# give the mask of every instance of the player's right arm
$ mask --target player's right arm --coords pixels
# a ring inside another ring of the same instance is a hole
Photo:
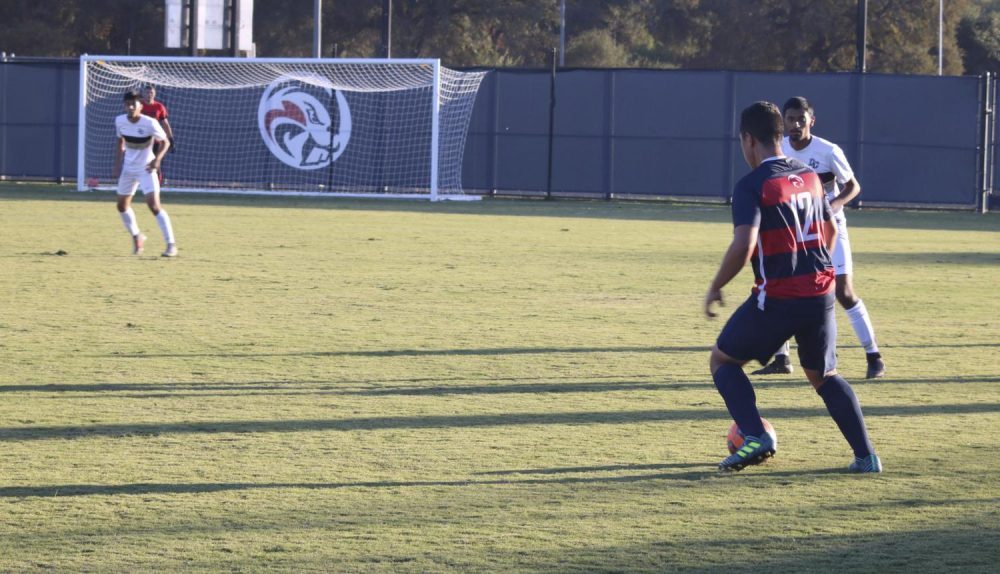
[[[735,277],[736,277],[749,260],[752,255],[759,231],[757,226],[746,224],[735,226],[733,238],[725,254],[718,270],[706,294],[704,304],[706,316],[712,318],[718,315],[712,310],[712,305],[717,302],[721,305],[723,301],[721,290]]]
[[[124,158],[125,140],[123,136],[119,136],[115,152],[115,158],[112,169],[112,178],[116,180],[119,178],[121,172],[123,159]]]
[[[745,179],[738,182],[734,190],[732,208],[734,231],[732,240],[725,254],[718,270],[705,296],[704,311],[707,317],[712,318],[717,314],[711,309],[714,303],[723,304],[722,288],[735,278],[750,259],[757,242],[760,224],[760,209],[757,191]]]

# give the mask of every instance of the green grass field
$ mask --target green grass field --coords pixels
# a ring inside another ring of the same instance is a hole
[[[704,319],[701,299],[731,235],[727,207],[591,202],[494,201],[455,203],[164,196],[182,252],[175,260],[159,258],[160,234],[145,205],[136,209],[151,255],[134,257],[110,194],[76,194],[53,187],[0,185],[0,572],[881,572],[995,572],[1000,555],[1000,220],[995,214],[859,211],[849,213],[856,264],[855,285],[873,317],[889,370],[885,380],[864,381],[865,357],[840,310],[840,371],[853,383],[887,472],[878,476],[849,476],[850,451],[802,373],[757,380],[758,403],[779,434],[779,454],[768,463],[733,475],[716,475],[729,418],[707,372],[708,352],[726,316],[749,293],[749,269],[729,285],[722,319]]]

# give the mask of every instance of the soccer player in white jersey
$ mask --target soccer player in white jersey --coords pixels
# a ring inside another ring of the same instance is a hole
[[[789,99],[783,106],[783,116],[787,135],[782,142],[783,154],[801,161],[819,174],[833,211],[838,233],[835,251],[832,255],[835,269],[836,291],[837,300],[846,311],[853,329],[866,352],[868,366],[866,377],[870,379],[884,377],[885,367],[877,343],[871,320],[863,301],[855,294],[852,281],[853,264],[844,208],[851,201],[860,194],[861,187],[840,147],[811,133],[815,120],[814,111],[806,98],[800,96]],[[792,369],[789,357],[788,342],[776,354],[773,362],[752,373],[759,375],[790,373]]]
[[[117,141],[115,162],[113,168],[113,176],[118,178],[117,196],[117,209],[126,228],[133,237],[133,254],[141,254],[145,238],[138,226],[131,202],[137,187],[141,188],[147,204],[156,219],[166,243],[166,250],[161,254],[165,257],[177,256],[177,247],[169,217],[160,204],[159,196],[160,188],[157,174],[163,157],[170,147],[167,135],[158,121],[142,114],[142,101],[137,91],[128,91],[123,95],[126,113],[116,117],[115,122]],[[157,153],[153,152],[153,142],[161,143]]]

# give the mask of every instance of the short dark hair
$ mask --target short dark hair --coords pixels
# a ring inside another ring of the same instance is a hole
[[[138,91],[134,89],[130,89],[125,91],[124,96],[124,101],[136,100],[141,99]]]
[[[741,135],[747,133],[757,140],[763,143],[779,142],[783,136],[784,130],[782,114],[774,103],[766,101],[758,101],[745,108],[741,113],[739,130]]]
[[[802,96],[796,96],[787,100],[784,104],[782,110],[783,114],[790,109],[802,110],[804,112],[814,115],[814,111],[808,100]]]

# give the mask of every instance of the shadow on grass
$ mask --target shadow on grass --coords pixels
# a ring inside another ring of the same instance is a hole
[[[319,382],[295,381],[202,383],[198,382],[148,383],[104,383],[0,385],[0,393],[116,393],[123,398],[151,399],[196,397],[329,395],[342,396],[438,396],[456,395],[605,393],[610,392],[701,390],[712,386],[711,378],[706,374],[704,378],[691,381],[648,381],[630,380],[582,382],[571,376],[563,377],[574,382],[564,382],[552,377],[543,377],[548,382],[520,383],[516,381],[532,379],[516,377],[489,379],[480,384],[434,384],[413,386],[414,383],[440,383],[446,380],[464,381],[468,379],[410,378],[395,381],[365,381]],[[869,385],[884,387],[889,385],[958,384],[999,383],[1000,375],[964,375],[944,378],[885,378],[874,380],[857,379],[851,381],[852,386]],[[752,380],[755,389],[808,387],[807,380],[796,374]],[[382,384],[390,385],[397,382],[409,383],[411,385],[361,389],[342,388],[346,386]],[[510,383],[497,384],[493,381],[515,381]]]
[[[513,413],[455,416],[374,417],[343,419],[266,420],[111,424],[12,427],[0,428],[0,441],[22,441],[100,437],[125,438],[140,436],[235,433],[239,434],[341,431],[374,431],[392,429],[437,429],[521,426],[634,424],[701,420],[729,420],[729,413],[721,407],[710,409],[700,409],[551,413]],[[971,414],[1000,412],[1000,403],[975,403],[971,404],[940,404],[864,407],[865,417]],[[804,418],[829,416],[824,408],[764,408],[762,414],[770,418]]]
[[[254,196],[168,192],[170,204],[246,208],[278,208],[315,209],[346,212],[355,211],[512,216],[520,216],[726,223],[730,223],[730,208],[715,198],[694,199],[690,202],[658,201],[607,201],[599,199],[540,201],[536,199],[500,199],[469,202],[455,201],[431,202],[424,200],[362,199],[322,197]],[[910,211],[871,208],[862,210],[849,210],[848,214],[853,227],[970,231],[1000,231],[1000,218],[994,213],[983,215],[970,211]],[[114,203],[115,195],[113,191],[76,192],[65,186],[0,184],[0,201],[50,201]]]
[[[907,528],[862,529],[858,532],[835,533],[782,531],[780,526],[759,527],[753,536],[738,537],[738,532],[707,534],[703,537],[675,536],[637,545],[612,546],[598,543],[575,548],[570,556],[563,552],[531,552],[521,559],[528,567],[518,565],[517,571],[542,574],[557,574],[565,572],[683,572],[693,574],[713,574],[726,572],[811,573],[881,573],[928,572],[981,573],[996,572],[998,525],[981,522],[980,524],[938,525],[930,529],[917,523]],[[856,521],[879,521],[877,510],[853,514]],[[822,523],[823,517],[816,517],[814,521]],[[836,521],[826,517],[827,523]],[[758,515],[757,520],[768,520]]]
[[[301,196],[257,196],[168,192],[170,204],[241,208],[329,210],[335,212],[388,212],[513,217],[543,217],[589,219],[617,219],[643,221],[729,222],[730,208],[720,200],[681,202],[683,201],[611,202],[600,199],[541,201],[534,199],[486,199],[482,201],[449,201],[433,202],[417,199],[311,197]],[[15,188],[0,185],[0,201],[42,201],[114,203],[116,193],[109,191],[77,192],[55,186],[39,186]]]
[[[609,467],[582,467],[578,469],[542,469],[510,472],[517,475],[530,474],[544,475],[569,473],[578,474],[621,471],[633,474],[604,476],[560,476],[556,478],[523,478],[440,480],[268,483],[235,482],[231,483],[137,483],[114,485],[74,484],[28,487],[0,487],[0,498],[96,496],[167,494],[200,494],[233,491],[296,489],[330,490],[356,488],[365,489],[383,489],[439,487],[515,486],[590,484],[624,484],[651,481],[700,481],[708,479],[724,479],[730,475],[720,474],[716,469],[716,460],[700,463],[649,465],[625,465]],[[753,478],[777,478],[799,476],[843,475],[847,472],[841,468],[762,472]],[[634,474],[637,470],[696,469],[642,474]],[[741,476],[750,476],[749,472]]]
[[[199,358],[208,357],[231,358],[278,357],[378,357],[382,358],[432,356],[505,356],[555,354],[643,353],[710,353],[712,346],[654,346],[650,347],[510,347],[459,349],[398,349],[335,351],[258,352],[175,353],[117,352],[109,354],[85,355],[94,358],[126,358],[130,359],[165,358]],[[907,348],[931,349],[936,348],[1000,348],[1000,343],[992,342],[979,342],[975,343],[892,345],[882,345],[882,349]]]
[[[205,357],[231,357],[236,358],[259,357],[293,357],[297,356],[322,357],[390,357],[437,356],[481,356],[554,354],[625,353],[659,353],[710,352],[711,346],[658,346],[652,347],[513,347],[470,349],[407,349],[359,351],[322,351],[263,353],[181,353],[177,354],[165,353],[113,353],[112,357],[139,358],[182,358]],[[91,355],[91,357],[108,357],[103,355]]]
[[[1000,265],[1000,254],[980,252],[924,252],[902,253],[874,252],[866,252],[855,254],[855,258],[864,265],[888,266],[911,265],[925,266],[930,265],[970,265],[994,267]]]

